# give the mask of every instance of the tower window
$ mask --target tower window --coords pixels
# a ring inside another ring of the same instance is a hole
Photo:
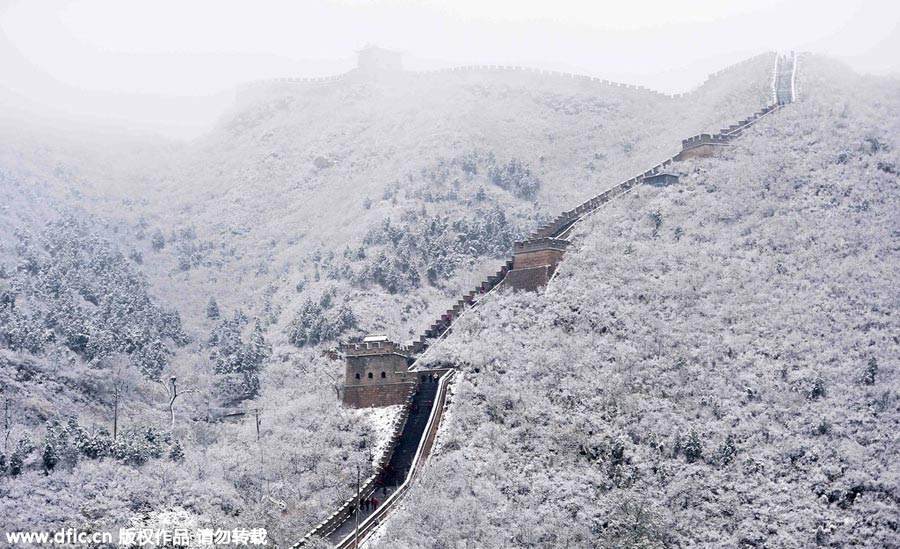
[[[360,378],[360,374],[358,373],[355,374],[355,379],[359,380]]]
[[[381,378],[384,379],[386,378],[386,374],[383,370],[380,375]]]
[[[373,375],[370,371],[368,374],[368,377],[369,379],[373,379]]]

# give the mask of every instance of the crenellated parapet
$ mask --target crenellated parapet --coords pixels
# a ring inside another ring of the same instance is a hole
[[[513,267],[506,279],[507,285],[516,289],[534,290],[547,284],[552,277],[565,251],[565,244],[574,225],[600,208],[609,201],[626,193],[638,185],[645,184],[664,187],[678,182],[677,175],[665,171],[675,162],[694,157],[706,157],[714,155],[716,151],[741,134],[743,130],[777,109],[776,105],[770,105],[717,133],[703,133],[682,140],[682,151],[645,171],[612,187],[580,204],[571,210],[565,211],[530,234],[528,240],[515,243]]]
[[[752,115],[726,128],[721,129],[719,133],[714,134],[702,133],[682,140],[682,151],[673,158],[676,162],[689,158],[714,156],[721,147],[725,146],[733,139],[739,136],[743,130],[753,124],[758,120],[776,109],[777,105],[768,105]]]
[[[263,79],[239,85],[237,89],[238,102],[243,102],[271,89],[281,89],[288,91],[326,86],[345,81],[361,81],[369,79],[374,75],[385,73],[415,77],[426,77],[434,75],[497,74],[531,74],[646,94],[650,96],[669,99],[682,99],[695,94],[705,86],[734,70],[768,57],[775,56],[774,52],[763,53],[734,64],[709,75],[704,82],[688,92],[673,94],[664,93],[644,86],[607,80],[596,76],[584,74],[514,65],[465,65],[437,69],[403,70],[399,53],[375,47],[368,47],[357,52],[359,56],[358,66],[342,74],[313,77],[284,77]]]
[[[401,346],[383,336],[369,336],[360,341],[350,342],[341,345],[340,350],[347,356],[363,356],[384,354],[397,353],[401,352]]]

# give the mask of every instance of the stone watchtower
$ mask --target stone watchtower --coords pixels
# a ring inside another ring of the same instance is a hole
[[[514,246],[513,269],[506,276],[506,283],[517,290],[533,291],[547,284],[554,273],[569,243],[567,240],[547,237],[532,239],[522,242],[516,242]]]
[[[405,349],[382,335],[371,335],[358,342],[348,343],[341,348],[345,356],[346,368],[343,402],[346,406],[356,408],[387,406],[404,403],[407,397],[415,389],[417,378],[415,372],[408,372],[410,357],[404,353]]]

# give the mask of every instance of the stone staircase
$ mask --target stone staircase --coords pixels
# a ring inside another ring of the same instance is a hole
[[[380,474],[361,488],[360,494],[362,498],[376,497],[382,504],[403,483],[411,470],[421,441],[427,429],[438,390],[438,380],[427,379],[417,384],[417,390],[404,410],[406,415],[402,429],[396,435],[389,461],[381,465]],[[376,510],[357,510],[351,513],[349,508],[330,524],[330,530],[321,530],[304,538],[304,542],[315,535],[327,537],[328,541],[335,545],[353,533],[356,525],[356,512],[362,513],[359,520],[363,520]]]
[[[416,339],[402,347],[403,351],[409,354],[417,354],[425,350],[429,345],[429,341],[439,338],[449,330],[452,324],[462,313],[467,308],[475,305],[480,297],[488,293],[502,282],[508,273],[513,267],[513,261],[510,257],[495,274],[490,276],[477,287],[457,300],[457,302],[434,322]]]

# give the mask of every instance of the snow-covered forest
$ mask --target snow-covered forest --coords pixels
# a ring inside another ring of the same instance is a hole
[[[440,449],[402,511],[391,517],[376,547],[897,547],[899,542],[900,474],[897,465],[897,430],[900,414],[898,367],[900,288],[897,240],[900,230],[900,155],[895,137],[900,134],[898,81],[858,77],[828,59],[811,56],[803,59],[803,100],[756,125],[719,158],[678,163],[679,184],[664,188],[643,187],[606,207],[581,226],[555,280],[540,297],[522,293],[502,295],[467,314],[432,360],[459,363],[464,373],[454,392],[451,417],[439,439]]]
[[[7,128],[1,150],[4,203],[0,224],[3,405],[8,406],[2,508],[15,528],[73,525],[99,528],[178,507],[198,520],[223,522],[236,515],[267,528],[271,538],[282,544],[322,519],[323,511],[349,495],[353,466],[377,447],[374,421],[339,405],[342,363],[321,352],[362,331],[384,331],[400,339],[423,328],[461,288],[472,286],[517,239],[571,199],[582,197],[649,163],[659,151],[676,147],[680,136],[729,120],[756,107],[766,97],[771,56],[761,56],[677,102],[602,86],[588,90],[559,79],[517,75],[431,76],[272,93],[236,107],[211,135],[185,148],[135,135],[96,135],[86,142],[76,129],[49,135],[38,127]],[[170,398],[173,375],[180,397]],[[229,413],[259,411],[225,420]],[[49,504],[46,494],[63,494]],[[121,489],[101,490],[109,482]]]
[[[549,218],[678,151],[681,138],[728,125],[770,102],[773,55],[764,54],[722,73],[681,99],[533,73],[400,74],[372,81],[342,81],[324,86],[271,87],[237,103],[210,134],[184,145],[142,135],[14,125],[0,126],[0,384],[4,442],[0,454],[0,510],[9,531],[42,528],[116,529],[136,518],[152,524],[173,513],[189,523],[262,525],[278,547],[288,547],[352,493],[358,463],[365,475],[384,443],[390,412],[341,408],[343,364],[332,352],[339,341],[377,331],[400,341],[415,335],[508,256],[512,243]],[[431,358],[462,367],[435,456],[401,512],[391,517],[376,544],[381,547],[584,547],[897,545],[897,341],[898,81],[857,75],[825,58],[808,56],[799,82],[802,101],[753,127],[720,158],[681,163],[676,187],[638,189],[581,224],[557,277],[542,295],[500,293],[466,316]]]

